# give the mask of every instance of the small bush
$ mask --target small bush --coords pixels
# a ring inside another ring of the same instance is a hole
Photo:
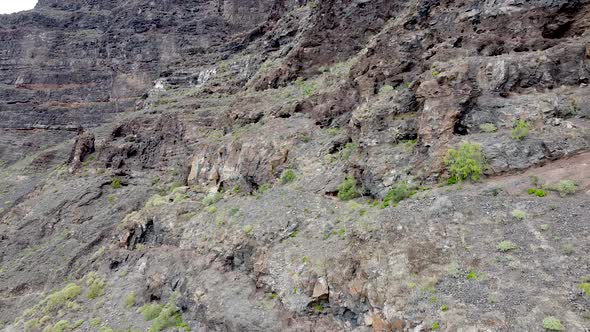
[[[92,319],[91,319],[89,323],[90,325],[90,327],[96,327],[101,324],[101,319],[99,318],[94,318]]]
[[[545,190],[542,189],[530,188],[527,191],[527,193],[530,195],[534,195],[538,197],[545,197],[546,195],[546,194]]]
[[[543,319],[543,326],[546,330],[553,331],[560,331],[564,330],[564,328],[560,321],[556,318],[552,316],[548,316]]]
[[[515,140],[521,140],[525,138],[528,135],[529,131],[529,125],[526,121],[519,119],[513,123],[512,138]]]
[[[497,126],[492,123],[484,123],[478,126],[482,132],[488,133],[492,133],[497,131]]]
[[[442,306],[441,304],[440,310],[443,311],[443,312],[448,310],[448,306],[443,304]]]
[[[89,299],[94,299],[102,295],[103,295],[105,286],[106,286],[106,282],[99,276],[96,273],[92,272],[85,276],[86,282],[87,287],[88,285],[88,292],[85,296]]]
[[[138,309],[138,312],[142,314],[145,321],[150,321],[158,317],[163,308],[163,305],[159,304],[155,304],[149,303],[144,305]]]
[[[466,278],[468,280],[479,280],[479,276],[477,276],[476,272],[472,270],[467,273]]]
[[[444,160],[445,165],[447,166],[450,177],[449,182],[451,183],[470,179],[473,181],[478,181],[485,167],[485,158],[482,152],[480,144],[468,142],[462,142],[458,149],[449,149]]]
[[[239,208],[231,208],[228,212],[228,214],[230,217],[235,215],[239,212]]]
[[[562,197],[573,194],[576,192],[576,188],[577,186],[575,182],[571,180],[563,180],[559,182],[558,187],[558,191],[560,195]]]
[[[111,183],[112,190],[113,189],[120,189],[122,186],[121,180],[118,178],[112,178]]]
[[[576,287],[581,290],[586,296],[590,296],[590,282],[583,282]]]
[[[300,77],[295,81],[295,85],[305,97],[311,97],[315,92],[316,88],[315,83],[306,81],[302,78]]]
[[[52,326],[50,325],[46,327],[43,331],[46,332],[62,332],[69,331],[71,327],[70,326],[69,321],[65,320],[60,320]]]
[[[403,200],[412,196],[416,191],[411,189],[406,183],[400,182],[394,187],[389,190],[383,200],[381,207],[385,208],[389,206],[393,203],[395,205]]]
[[[437,322],[435,322],[431,324],[431,330],[434,331],[439,330],[440,328],[440,324]]]
[[[45,313],[53,311],[63,307],[69,300],[73,300],[81,294],[81,288],[74,283],[69,283],[66,287],[59,291],[53,293],[49,295],[41,302],[41,306],[42,306]]]
[[[349,159],[350,157],[358,147],[356,144],[352,143],[347,143],[338,153],[338,158],[341,160],[345,161]]]
[[[209,193],[202,201],[204,205],[209,206],[216,203],[223,198],[223,194],[218,192],[214,193]]]
[[[514,243],[510,242],[512,241],[504,240],[497,245],[497,250],[501,252],[506,252],[517,248],[517,247]]]
[[[290,169],[287,169],[283,171],[280,177],[280,182],[283,184],[287,184],[292,182],[295,181],[296,177],[295,173],[294,171]]]
[[[257,191],[259,194],[263,194],[267,192],[269,189],[270,191],[270,185],[267,183],[266,183],[259,186]]]
[[[379,91],[379,94],[382,94],[390,92],[394,90],[393,86],[389,85],[385,85],[381,87]]]
[[[132,308],[135,304],[135,292],[132,291],[126,296],[124,300],[124,304],[126,308]]]
[[[341,130],[340,128],[327,128],[326,131],[327,134],[331,136],[336,136],[340,134]]]
[[[357,182],[355,178],[351,176],[349,176],[345,178],[345,179],[338,187],[338,191],[337,196],[340,200],[345,201],[347,201],[357,197],[360,196],[360,195],[357,188]]]
[[[575,251],[574,245],[571,243],[567,243],[563,245],[562,248],[563,253],[567,256],[571,256]]]
[[[524,220],[526,217],[526,212],[523,211],[518,209],[516,209],[511,212],[511,213],[514,218],[518,220]]]
[[[243,227],[243,229],[244,233],[249,234],[253,231],[253,226],[249,225],[247,225]]]

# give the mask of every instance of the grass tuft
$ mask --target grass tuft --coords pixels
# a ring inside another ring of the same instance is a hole
[[[513,250],[517,248],[516,244],[515,244],[510,241],[506,240],[504,240],[497,245],[497,250],[501,252],[507,252],[511,250]]]
[[[553,331],[559,331],[566,330],[558,319],[552,316],[548,316],[543,319],[543,326],[546,330]]]

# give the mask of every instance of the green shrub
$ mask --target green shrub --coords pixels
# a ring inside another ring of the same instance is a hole
[[[360,196],[360,195],[357,188],[357,182],[355,178],[351,176],[349,176],[345,178],[345,179],[338,187],[337,197],[341,200],[343,201],[347,201],[357,197]]]
[[[379,90],[379,94],[382,94],[390,92],[394,90],[393,86],[389,85],[383,85]]]
[[[582,282],[584,283],[580,283],[577,287],[578,289],[582,290],[582,291],[586,296],[590,296],[590,282]]]
[[[546,194],[545,190],[541,189],[529,188],[527,191],[529,195],[534,195],[538,197],[545,197],[546,195]]]
[[[184,186],[183,182],[175,181],[168,185],[168,192],[173,193],[177,189]]]
[[[149,303],[144,305],[138,309],[138,312],[142,314],[145,321],[150,321],[158,317],[163,308],[163,305],[154,303]]]
[[[223,198],[223,194],[219,192],[215,192],[217,193],[209,193],[202,201],[204,205],[209,206],[216,203]]]
[[[135,304],[135,292],[132,291],[126,296],[124,300],[124,304],[126,308],[132,308]]]
[[[577,186],[575,182],[571,180],[563,180],[559,182],[558,186],[558,190],[559,194],[563,197],[569,195],[574,194]]]
[[[96,273],[92,272],[85,276],[86,282],[87,287],[88,285],[88,292],[85,296],[89,299],[94,299],[102,295],[103,295],[105,286],[106,286],[106,282],[99,276]]]
[[[560,331],[564,330],[564,328],[560,321],[556,318],[552,316],[548,316],[543,319],[543,326],[546,330],[553,331]]]
[[[449,183],[452,183],[469,179],[473,181],[478,181],[485,167],[485,159],[480,144],[468,142],[462,142],[457,150],[452,148],[448,150],[445,159],[444,157],[444,162],[447,167],[450,176]]]
[[[347,143],[338,153],[338,157],[339,159],[344,161],[348,160],[357,148],[358,147],[356,144],[352,143]]]
[[[443,304],[442,306],[441,304],[440,310],[443,311],[443,312],[448,310],[448,306]]]
[[[65,320],[60,320],[52,326],[50,325],[46,327],[43,331],[46,332],[61,332],[70,331],[70,326],[69,321]]]
[[[145,321],[151,321],[152,323],[147,332],[159,332],[171,327],[175,327],[179,329],[183,329],[185,331],[190,331],[187,324],[183,322],[182,317],[178,309],[171,300],[168,304],[164,305],[160,304],[147,304],[143,306],[138,310],[143,316]]]
[[[567,243],[563,245],[562,248],[563,253],[567,256],[571,256],[575,251],[574,245],[571,243]]]
[[[315,93],[315,89],[316,89],[315,83],[306,81],[302,78],[300,77],[295,81],[295,85],[305,97],[309,97],[311,96]]]
[[[96,327],[101,324],[101,319],[99,318],[94,318],[92,319],[91,319],[89,323],[90,325],[90,327]]]
[[[440,328],[440,324],[437,322],[435,322],[431,324],[431,330],[434,331],[439,330]]]
[[[514,243],[510,242],[512,241],[504,240],[497,245],[497,250],[501,252],[506,252],[517,248],[517,247]]]
[[[283,184],[287,184],[292,182],[295,181],[296,177],[295,173],[294,171],[290,169],[287,169],[283,171],[280,177],[280,182]]]
[[[84,319],[80,319],[78,320],[71,325],[71,327],[72,331],[76,331],[78,327],[80,327],[85,322]]]
[[[231,208],[228,212],[228,214],[230,217],[235,215],[239,212],[239,208]]]
[[[118,178],[112,178],[111,183],[112,190],[113,189],[120,189],[122,186],[121,180]]]
[[[518,209],[514,209],[511,213],[514,218],[520,220],[522,220],[526,218],[526,212],[523,211]]]
[[[270,185],[267,183],[266,183],[259,186],[257,191],[259,194],[263,194],[267,192],[270,188]]]
[[[484,123],[480,125],[479,124],[479,129],[483,132],[488,133],[492,133],[497,131],[497,126],[492,123]]]
[[[249,225],[247,225],[243,227],[243,229],[244,233],[249,234],[253,231],[253,226]]]
[[[81,294],[81,288],[74,283],[69,283],[66,287],[59,291],[53,293],[49,295],[41,302],[41,306],[42,306],[45,313],[53,311],[58,309],[64,306],[68,300],[73,300]]]
[[[167,199],[164,197],[158,194],[156,194],[151,197],[148,200],[145,205],[145,208],[150,208],[155,207],[166,204],[167,203]]]
[[[529,125],[526,121],[519,119],[513,123],[512,138],[515,140],[521,140],[527,136],[529,132]]]
[[[471,280],[479,280],[479,276],[477,276],[476,272],[472,270],[468,272],[466,276],[466,279]]]
[[[340,134],[341,130],[340,128],[327,128],[326,131],[327,134],[331,136],[336,136]]]
[[[395,205],[403,200],[412,196],[416,191],[411,189],[405,182],[401,182],[389,190],[384,198],[380,208],[385,208],[389,206],[393,203],[395,207]]]

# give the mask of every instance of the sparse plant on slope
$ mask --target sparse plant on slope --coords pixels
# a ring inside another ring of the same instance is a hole
[[[120,189],[122,186],[121,180],[118,178],[113,178],[111,181],[111,185],[112,189]]]
[[[583,282],[578,285],[577,288],[581,290],[583,294],[590,297],[590,281],[586,282]]]
[[[207,206],[213,205],[223,198],[223,194],[219,192],[215,192],[217,193],[209,193],[203,200],[203,204]]]
[[[559,182],[558,187],[558,191],[560,195],[560,196],[564,197],[565,196],[574,194],[577,186],[575,182],[571,180],[563,180]]]
[[[504,240],[497,245],[497,250],[501,252],[506,252],[517,248],[517,247],[514,243],[510,242],[512,241]]]
[[[476,143],[466,142],[462,142],[457,149],[452,148],[448,150],[444,161],[450,176],[448,183],[451,184],[469,179],[473,181],[478,181],[485,167],[485,158],[480,145]]]
[[[546,330],[553,331],[560,331],[565,330],[565,329],[561,323],[560,320],[552,316],[548,316],[543,319],[543,326]]]
[[[528,135],[529,131],[529,125],[526,121],[519,119],[513,123],[512,138],[515,140],[521,140],[525,138]]]
[[[290,169],[287,169],[283,171],[280,177],[280,182],[283,184],[287,184],[292,182],[295,181],[296,177],[295,173],[294,171]]]
[[[405,183],[401,182],[389,190],[384,198],[380,208],[385,208],[393,204],[394,206],[398,203],[405,199],[410,197],[417,192],[411,188]]]
[[[497,131],[497,126],[492,123],[484,123],[478,126],[482,132],[488,133],[492,133]]]
[[[355,178],[351,176],[348,176],[338,187],[338,191],[337,196],[340,200],[345,201],[347,201],[357,197],[360,196],[360,195],[357,188],[357,182]]]
[[[124,300],[124,304],[126,308],[132,308],[135,304],[135,292],[132,291],[126,296]]]
[[[526,212],[523,211],[518,209],[516,209],[511,212],[511,213],[514,218],[518,220],[522,220],[526,218]]]
[[[379,94],[384,94],[390,92],[394,90],[393,86],[389,85],[383,85],[379,90]]]
[[[529,195],[534,195],[538,197],[545,197],[546,195],[546,194],[545,190],[541,189],[529,188],[527,191]]]

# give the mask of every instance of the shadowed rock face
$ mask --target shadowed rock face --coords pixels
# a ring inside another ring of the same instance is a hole
[[[590,3],[584,0],[390,1],[305,0],[93,1],[40,0],[35,10],[0,16],[0,327],[7,331],[90,331],[98,329],[153,331],[174,327],[202,331],[428,331],[436,328],[451,331],[543,331],[543,318],[556,316],[568,331],[585,331],[589,326],[590,298],[583,291],[589,264],[589,211],[590,90]],[[478,143],[485,158],[481,183],[442,186],[449,176],[443,157],[463,141]],[[525,121],[529,133],[515,138],[512,131],[517,120]],[[344,187],[352,191],[353,201],[339,201]],[[508,252],[497,249],[502,241],[510,241]]]
[[[56,130],[47,136],[65,139],[72,137],[68,131],[74,131],[79,127],[93,127],[110,121],[114,114],[136,110],[138,99],[154,85],[154,81],[172,66],[200,67],[213,64],[231,53],[231,44],[235,37],[264,22],[268,16],[271,3],[262,1],[235,2],[135,1],[96,1],[89,5],[87,1],[40,1],[35,10],[0,17],[1,58],[0,63],[0,126],[4,137],[13,136],[15,130]],[[13,156],[1,154],[2,160],[12,160]],[[196,80],[189,76],[186,83],[194,84]],[[31,153],[35,148],[27,148]]]

